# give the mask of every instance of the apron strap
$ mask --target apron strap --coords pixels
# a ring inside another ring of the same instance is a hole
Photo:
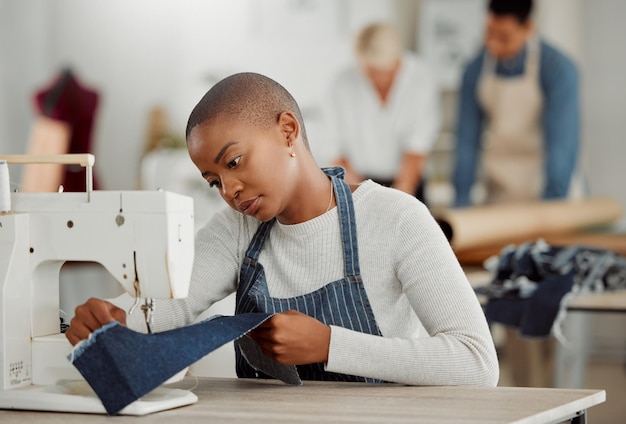
[[[331,180],[333,184],[338,211],[341,234],[344,263],[344,276],[351,280],[360,279],[360,270],[358,250],[356,221],[353,201],[350,186],[342,179],[337,177],[331,176]]]
[[[276,217],[268,221],[264,222],[260,224],[251,241],[245,253],[245,257],[251,259],[257,261],[265,242],[269,236],[271,229],[276,221]]]
[[[358,256],[358,248],[356,232],[356,222],[353,202],[350,187],[343,179],[345,175],[345,170],[340,167],[332,167],[328,168],[322,168],[325,174],[329,176],[333,185],[338,211],[342,242],[344,265],[344,277],[359,277],[360,273],[360,268]],[[265,242],[269,236],[271,229],[277,219],[273,218],[274,219],[261,223],[245,253],[246,258],[257,261]]]
[[[524,68],[524,75],[530,78],[537,79],[539,74],[540,62],[541,50],[541,46],[539,37],[535,36],[528,40],[527,45],[527,54],[525,63]]]

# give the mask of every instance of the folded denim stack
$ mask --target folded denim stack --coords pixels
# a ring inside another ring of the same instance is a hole
[[[576,295],[626,289],[626,258],[610,250],[579,246],[551,246],[541,239],[537,242],[505,247],[499,255],[487,260],[484,266],[491,272],[492,278],[488,285],[476,288],[475,292],[489,298],[485,311],[488,321],[518,328],[521,336],[534,337],[546,337],[557,330],[557,317],[563,317],[568,299]]]

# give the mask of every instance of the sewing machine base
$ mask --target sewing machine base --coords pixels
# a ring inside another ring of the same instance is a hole
[[[24,388],[4,391],[0,391],[0,409],[6,409],[99,414],[107,414],[101,402],[93,391],[85,381],[60,381],[57,385],[43,386],[31,386]],[[197,403],[198,397],[190,391],[178,389],[171,389],[164,387],[159,387],[135,402],[129,405],[119,412],[119,415],[127,415],[140,416]]]

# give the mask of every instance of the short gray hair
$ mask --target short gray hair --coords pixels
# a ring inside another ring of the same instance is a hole
[[[381,22],[367,25],[360,31],[356,39],[356,51],[358,56],[369,65],[375,68],[385,69],[390,68],[402,57],[404,47],[400,35],[395,27],[390,24]]]

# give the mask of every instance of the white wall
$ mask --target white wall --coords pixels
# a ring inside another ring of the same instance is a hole
[[[33,90],[33,81],[38,81],[47,76],[49,64],[49,41],[48,35],[51,24],[47,16],[48,9],[46,0],[28,0],[24,2],[19,2],[7,0],[0,0],[0,151],[8,153],[22,153],[24,144],[29,132],[32,112],[31,99],[26,94]]]
[[[585,38],[587,34],[587,30],[585,27],[585,5],[589,4],[589,0],[540,0],[536,2],[536,21],[541,34],[546,40],[555,44],[575,61],[580,64],[584,60],[585,52]]]
[[[626,2],[622,0],[594,0],[584,2],[584,14],[585,36],[584,42],[585,60],[582,69],[583,121],[584,158],[591,190],[593,194],[610,196],[619,200],[626,215],[626,169],[625,163],[626,157],[625,127],[626,119],[626,49],[623,45],[626,38]],[[622,224],[626,229],[626,216],[622,220]]]
[[[620,226],[626,226],[626,192],[621,182],[626,180],[626,169],[623,164],[626,153],[626,144],[623,139],[626,104],[626,50],[620,44],[622,40],[626,40],[626,28],[623,23],[626,16],[626,2],[619,0],[546,0],[539,2],[537,21],[542,35],[572,57],[579,66],[581,87],[581,156],[580,165],[589,186],[590,196],[611,196],[621,203],[624,213]]]
[[[78,0],[0,0],[1,69],[0,80],[0,152],[21,153],[26,150],[29,129],[34,117],[31,98],[35,90],[48,83],[62,66],[70,65],[83,82],[99,91],[101,98],[94,134],[97,173],[105,189],[133,189],[137,187],[139,171],[138,167],[143,147],[149,109],[156,104],[164,105],[170,113],[174,129],[182,133],[191,108],[214,82],[231,73],[243,70],[261,72],[280,81],[298,100],[308,121],[308,132],[312,139],[324,137],[319,104],[332,74],[347,61],[352,59],[352,35],[363,23],[378,18],[390,18],[395,12],[392,0],[352,0],[295,2],[290,0],[134,0],[83,1]],[[312,148],[323,166],[326,161],[322,145],[312,141]]]
[[[177,12],[173,2],[165,0],[147,0],[86,2],[78,0],[56,0],[50,18],[53,23],[51,34],[53,41],[50,73],[66,64],[72,66],[83,82],[97,89],[101,95],[95,130],[96,171],[106,189],[131,189],[137,186],[138,165],[144,142],[148,110],[155,104],[169,105],[169,99],[175,98],[179,55],[179,32],[176,23]]]

